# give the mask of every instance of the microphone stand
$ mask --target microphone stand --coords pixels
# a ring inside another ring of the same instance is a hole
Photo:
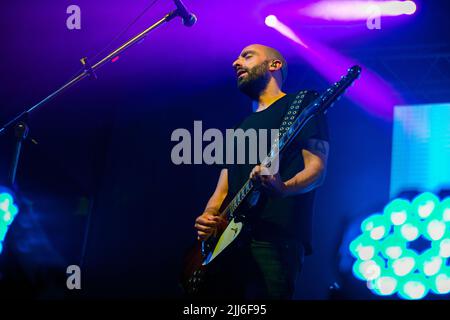
[[[80,74],[76,76],[58,89],[30,108],[20,113],[1,127],[0,130],[0,135],[10,129],[14,127],[16,141],[13,158],[9,174],[8,182],[11,188],[16,189],[15,181],[17,169],[21,153],[22,144],[27,138],[29,131],[26,121],[30,113],[46,104],[80,81],[87,77],[97,78],[95,71],[138,42],[145,37],[150,32],[163,24],[172,20],[177,16],[183,16],[179,9],[176,9],[168,13],[161,19],[137,35],[126,42],[93,65],[88,62],[86,57],[80,59],[84,69]]]

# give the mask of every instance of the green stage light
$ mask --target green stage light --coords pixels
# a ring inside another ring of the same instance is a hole
[[[401,225],[406,222],[411,205],[407,200],[401,199],[396,199],[388,204],[385,208],[384,211],[384,215],[390,220],[393,225]]]
[[[13,195],[9,190],[5,188],[0,186],[0,254],[3,249],[3,242],[5,238],[10,225],[13,221],[18,212],[18,208],[14,202]]]
[[[432,292],[436,294],[449,294],[450,292],[450,268],[448,267],[444,267],[440,272],[433,277],[431,279],[430,284]]]
[[[438,245],[438,253],[440,257],[445,258],[449,258],[450,256],[450,235],[438,242],[434,242]]]
[[[406,223],[401,226],[400,227],[400,233],[402,237],[406,240],[411,242],[419,238],[420,234],[420,231],[416,224],[410,223]]]
[[[441,269],[443,266],[444,260],[443,258],[439,256],[438,252],[434,249],[432,248],[423,253],[420,257],[419,263],[419,267],[422,274],[429,277],[433,276],[439,273]]]
[[[430,217],[434,213],[438,211],[436,210],[435,210],[440,202],[438,197],[435,195],[429,192],[425,192],[418,196],[412,201],[412,205],[413,213],[418,215],[421,219],[426,219]]]
[[[363,232],[367,232],[372,240],[379,240],[385,237],[389,233],[390,229],[390,224],[389,220],[385,218],[382,214],[376,214],[369,217],[361,223],[361,228]]]
[[[353,256],[363,261],[370,260],[378,254],[379,248],[379,243],[370,238],[370,236],[363,235],[353,240],[350,245],[350,249]]]
[[[361,261],[361,260],[354,264],[353,268],[353,272],[357,278],[361,279],[359,280],[372,281],[378,279],[381,275],[383,268],[383,261],[379,258],[377,257],[371,260]]]
[[[390,272],[385,269],[380,276],[380,277],[373,281],[368,284],[368,287],[377,294],[383,296],[387,296],[392,295],[398,292],[398,288],[399,282],[395,275],[391,272]]]
[[[410,250],[405,250],[399,258],[392,260],[390,260],[388,264],[392,269],[394,274],[399,277],[402,277],[413,274],[416,269],[417,269],[418,265],[418,259],[417,254],[416,254]]]
[[[406,240],[400,237],[394,235],[390,235],[389,237],[384,240],[381,244],[381,252],[385,259],[396,259],[400,257],[406,249]]]
[[[356,278],[367,282],[367,286],[373,293],[383,296],[396,294],[403,299],[421,299],[427,296],[430,292],[441,295],[450,293],[450,267],[447,262],[450,257],[450,198],[446,198],[441,202],[437,196],[428,192],[419,195],[410,202],[404,199],[395,199],[386,205],[382,214],[374,214],[365,219],[361,224],[361,234],[351,242],[349,248],[351,253],[356,259],[352,269]]]
[[[449,197],[445,199],[441,202],[441,203],[438,210],[439,210],[441,216],[443,221],[450,223],[450,197]]]
[[[428,288],[430,287],[427,279],[423,275],[415,274],[400,282],[399,287],[399,296],[404,299],[413,300],[418,300],[424,298],[428,293],[430,289]]]
[[[429,239],[433,241],[439,240],[442,239],[446,231],[447,227],[445,222],[441,220],[435,219],[433,220],[432,220],[426,224],[426,232],[424,235]]]

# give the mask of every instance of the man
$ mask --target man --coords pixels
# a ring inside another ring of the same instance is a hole
[[[309,122],[300,135],[298,148],[290,159],[281,159],[279,172],[274,175],[263,175],[261,166],[247,164],[226,166],[221,172],[216,189],[207,204],[203,214],[198,217],[195,222],[199,240],[205,240],[224,224],[224,220],[217,215],[226,197],[236,194],[247,179],[251,178],[263,193],[263,198],[254,209],[253,217],[236,241],[235,247],[226,250],[214,261],[204,291],[207,297],[217,297],[275,299],[291,299],[294,293],[295,281],[303,263],[303,255],[311,254],[311,223],[314,195],[314,189],[322,184],[325,174],[329,147],[326,126],[322,115]],[[236,72],[238,88],[251,99],[254,112],[241,122],[237,128],[248,129],[278,129],[289,106],[295,95],[284,93],[281,89],[287,74],[287,62],[277,50],[263,45],[255,44],[246,47],[232,65]],[[306,98],[312,101],[314,94],[308,94]]]

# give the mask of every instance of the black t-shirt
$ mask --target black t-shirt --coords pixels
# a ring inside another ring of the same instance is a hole
[[[262,195],[256,207],[252,209],[250,223],[252,232],[256,238],[263,240],[294,240],[304,245],[306,254],[312,254],[311,238],[312,228],[313,205],[315,190],[306,193],[284,198],[278,198]],[[289,149],[288,156],[283,153],[280,160],[279,172],[283,181],[288,180],[304,168],[304,163],[301,151],[303,145],[309,139],[314,138],[328,141],[328,130],[324,114],[312,118],[297,137],[294,147]],[[282,120],[296,94],[287,94],[262,111],[254,112],[244,119],[235,129],[239,128],[245,130],[252,128],[258,133],[258,129],[279,129]],[[249,175],[255,164],[250,164],[247,156],[245,164],[238,164],[226,165],[228,172],[228,181],[229,195],[234,196],[248,179]],[[308,91],[301,107],[306,107],[316,96],[316,92]],[[247,139],[245,148],[247,154],[249,148]]]

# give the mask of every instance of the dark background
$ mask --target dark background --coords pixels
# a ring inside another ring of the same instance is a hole
[[[230,128],[251,111],[250,101],[237,90],[231,64],[244,46],[253,43],[263,43],[281,49],[290,64],[286,92],[292,92],[303,88],[323,91],[330,83],[297,55],[292,42],[262,24],[266,8],[286,2],[276,1],[185,1],[200,20],[192,29],[184,28],[178,19],[151,34],[145,41],[126,52],[118,61],[98,70],[99,80],[85,80],[29,117],[30,134],[39,144],[25,143],[17,178],[21,192],[33,209],[19,215],[13,226],[1,261],[3,268],[1,279],[5,288],[22,288],[18,294],[33,297],[65,297],[68,293],[65,287],[65,269],[70,264],[82,265],[82,290],[75,295],[90,298],[180,297],[177,282],[183,253],[195,240],[194,220],[202,211],[215,186],[220,169],[205,165],[173,165],[170,158],[172,130],[179,128],[193,129],[193,120],[202,120],[204,128]],[[342,288],[340,295],[349,299],[372,298],[363,283],[353,279],[348,263],[339,250],[345,231],[353,223],[365,215],[379,211],[389,201],[392,119],[377,116],[344,97],[328,115],[331,149],[327,180],[318,193],[314,226],[314,255],[307,258],[296,292],[297,299],[330,299],[329,285],[337,281]],[[66,81],[79,69],[79,59],[84,56],[93,57],[148,5],[151,1],[95,1],[57,2],[44,0],[39,2],[19,1],[5,5],[1,13],[0,124],[37,102]],[[382,30],[368,31],[364,23],[340,24],[291,22],[302,32],[368,67],[391,85],[406,103],[448,102],[450,98],[449,82],[448,5],[446,1],[422,1],[415,16],[384,19]],[[172,2],[161,0],[108,49],[141,30],[173,8]],[[0,182],[6,184],[13,148],[12,133],[0,136]],[[82,30],[68,30],[65,25],[66,9],[69,4],[78,4],[82,11]]]

